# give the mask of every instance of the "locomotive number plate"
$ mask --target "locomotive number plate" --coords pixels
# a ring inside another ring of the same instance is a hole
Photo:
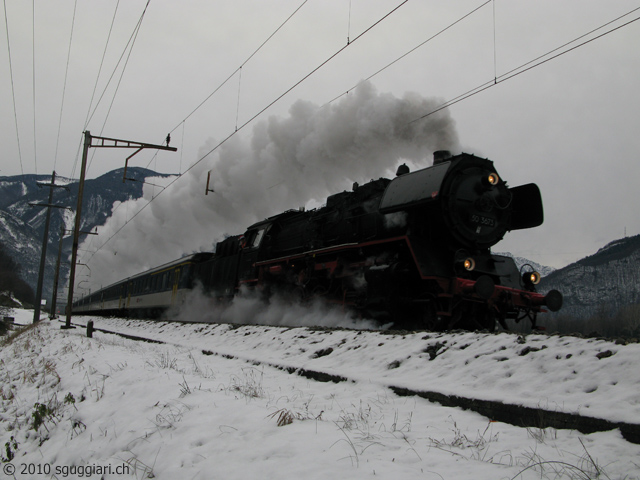
[[[496,222],[494,218],[474,214],[470,216],[470,221],[475,224],[482,226],[485,226],[494,227]]]

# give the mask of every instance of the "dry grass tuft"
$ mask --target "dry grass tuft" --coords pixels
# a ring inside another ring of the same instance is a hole
[[[0,339],[0,349],[4,348],[13,344],[13,342],[24,334],[28,333],[38,328],[39,324],[32,324],[27,326],[18,328],[10,334],[4,338]]]
[[[296,417],[292,411],[287,409],[282,409],[278,410],[267,417],[270,418],[275,418],[277,415],[277,426],[279,427],[291,424]]]

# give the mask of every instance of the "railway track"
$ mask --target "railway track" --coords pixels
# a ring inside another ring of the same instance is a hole
[[[626,440],[640,445],[640,424],[613,421],[581,414],[527,406],[510,403],[445,393],[400,385],[383,379],[380,383],[399,396],[417,396],[448,407],[457,407],[478,413],[493,421],[498,421],[521,427],[548,428],[577,430],[585,434],[618,429]],[[305,366],[293,366],[284,360],[259,358],[237,354],[215,349],[201,348],[203,355],[214,355],[226,358],[231,358],[249,362],[255,365],[262,365],[321,382],[358,382],[358,378],[349,374],[339,374]],[[131,340],[185,347],[186,345],[121,331],[116,329],[95,327],[93,331],[120,336]],[[314,355],[320,357],[332,354],[332,348],[317,350]],[[438,355],[437,350],[428,352],[432,360]],[[86,328],[86,324],[73,324],[77,327]]]

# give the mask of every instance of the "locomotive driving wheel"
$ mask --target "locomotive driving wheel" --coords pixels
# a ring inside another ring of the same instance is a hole
[[[437,300],[433,299],[422,305],[419,309],[417,317],[417,325],[418,329],[423,329],[436,332],[443,331],[447,328],[447,323],[446,318],[438,314],[438,304]]]
[[[494,331],[496,327],[496,315],[487,305],[476,303],[472,303],[459,307],[460,323],[461,328],[472,330],[486,330],[490,332]]]

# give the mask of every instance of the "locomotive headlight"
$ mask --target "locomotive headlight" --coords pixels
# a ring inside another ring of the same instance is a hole
[[[486,178],[486,183],[489,185],[494,186],[498,184],[500,179],[499,180],[499,176],[495,173],[490,173]]]
[[[470,257],[468,258],[466,258],[463,262],[463,267],[468,271],[472,271],[475,269],[476,263],[474,259]]]
[[[523,281],[527,284],[532,285],[536,285],[540,282],[541,278],[541,276],[538,272],[534,271],[532,272],[528,272],[524,274],[523,275]]]

